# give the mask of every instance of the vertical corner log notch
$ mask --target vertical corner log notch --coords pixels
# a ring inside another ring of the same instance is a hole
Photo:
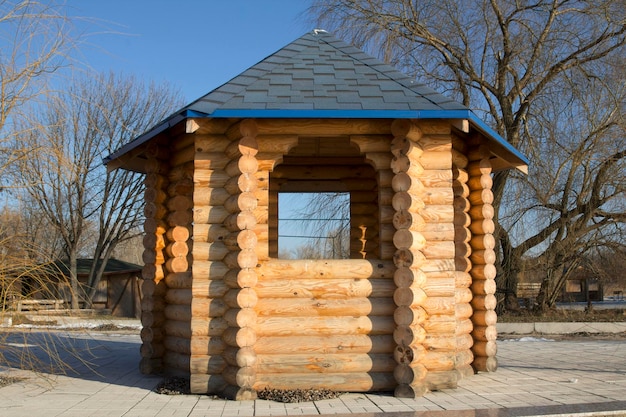
[[[142,342],[140,350],[141,355],[140,368],[141,372],[145,374],[159,373],[163,370],[164,340],[165,304],[164,299],[166,288],[164,267],[165,257],[163,252],[166,245],[167,218],[168,212],[165,203],[167,196],[169,166],[166,158],[168,153],[166,149],[155,143],[150,145],[146,151],[147,160],[146,165],[147,174],[144,181],[145,187],[145,201],[144,212],[145,216],[144,229],[145,235],[143,241],[144,249],[143,256],[144,266],[142,272],[142,286],[141,317],[142,329],[140,334]]]
[[[227,252],[223,240],[230,233],[223,224],[229,214],[224,207],[224,202],[231,196],[225,189],[228,178],[225,168],[229,161],[225,151],[231,142],[224,134],[196,134],[192,135],[193,156],[193,199],[194,205],[193,218],[192,277],[191,330],[190,365],[190,387],[192,393],[203,394],[220,394],[224,391],[226,384],[222,375],[226,365],[223,355],[225,350],[224,333],[228,326],[224,317],[227,307],[223,299],[228,289],[224,279],[228,269],[223,260]]]
[[[424,360],[425,352],[423,345],[426,335],[423,325],[427,317],[423,304],[427,297],[422,287],[426,282],[426,277],[421,269],[424,258],[422,254],[426,241],[422,233],[425,222],[419,212],[425,206],[422,199],[423,185],[419,178],[424,169],[419,160],[423,150],[417,142],[421,136],[420,130],[409,120],[395,120],[392,125],[392,133],[394,137],[391,144],[392,158],[391,167],[395,175],[392,180],[393,195],[392,204],[394,209],[393,224],[396,230],[393,237],[393,241],[396,251],[393,257],[396,268],[394,279],[397,288],[394,293],[394,300],[397,306],[394,316],[395,325],[394,340],[397,346],[394,353],[397,364],[393,374],[398,384],[394,394],[398,397],[414,398],[423,395],[427,390],[426,378],[427,370]]]
[[[255,309],[258,299],[255,289],[257,278],[256,268],[258,263],[256,227],[257,223],[255,212],[257,205],[256,197],[258,162],[256,158],[258,151],[256,123],[252,120],[243,120],[232,127],[227,134],[232,141],[226,151],[230,161],[225,168],[231,186],[227,188],[231,196],[223,203],[229,215],[225,223],[229,233],[224,239],[228,252],[224,258],[228,270],[225,280],[229,288],[224,298],[228,308],[225,315],[228,327],[224,333],[224,340],[227,346],[224,355],[227,365],[223,374],[227,385],[225,393],[228,397],[238,400],[250,400],[256,398],[256,392],[253,388],[256,378],[256,354],[254,348],[256,340],[256,313]]]
[[[495,241],[493,234],[495,227],[493,219],[494,214],[493,201],[490,154],[489,150],[479,137],[475,136],[470,140],[468,172],[469,201],[472,207],[469,212],[471,220],[470,229],[472,236],[470,242],[472,252],[472,268],[470,272],[472,279],[471,290],[473,295],[472,302],[473,314],[471,318],[473,325],[472,337],[474,341],[472,349],[474,356],[472,366],[476,372],[482,371],[491,372],[497,370],[496,347],[497,332],[496,328],[497,316],[495,310],[497,302],[495,295],[496,288]]]
[[[471,376],[474,372],[472,367],[473,355],[471,348],[473,344],[473,339],[471,335],[473,325],[470,318],[473,312],[471,304],[472,294],[470,289],[471,281],[471,276],[469,272],[471,268],[471,247],[469,242],[471,237],[469,228],[471,221],[468,213],[470,209],[468,180],[469,176],[467,170],[468,160],[466,143],[453,132],[452,148],[453,156],[453,191],[454,199],[453,204],[455,211],[454,223],[455,245],[455,313],[456,323],[455,334],[457,342],[456,369],[460,378]]]

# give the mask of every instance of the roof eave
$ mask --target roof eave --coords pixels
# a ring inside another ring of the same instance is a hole
[[[214,119],[237,118],[257,118],[261,119],[276,118],[293,118],[304,119],[317,118],[340,119],[435,119],[466,120],[475,128],[496,144],[506,155],[500,156],[512,166],[527,174],[529,161],[526,157],[490,127],[471,110],[464,109],[452,110],[361,110],[353,109],[334,110],[312,109],[277,110],[263,109],[218,109],[209,114],[187,109],[173,116],[105,158],[104,163],[110,171],[124,166],[127,162],[123,157],[146,142],[175,125],[188,118],[209,118]]]

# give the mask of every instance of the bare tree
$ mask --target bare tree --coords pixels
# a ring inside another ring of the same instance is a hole
[[[511,294],[516,292],[517,276],[527,258],[541,257],[550,267],[547,273],[561,277],[573,254],[599,243],[617,227],[624,229],[624,190],[613,179],[624,165],[623,100],[623,64],[626,53],[626,11],[622,0],[563,1],[541,0],[529,3],[500,0],[446,0],[418,2],[407,0],[315,0],[308,12],[319,24],[409,73],[419,77],[441,91],[452,95],[481,114],[511,144],[531,155],[531,173],[527,179],[510,170],[494,175],[494,204],[500,207],[496,215],[499,264],[498,284],[501,291]],[[612,98],[602,81],[608,76],[613,78],[611,88],[617,88]],[[592,112],[598,97],[602,98],[602,114]],[[549,279],[553,293],[560,278],[553,276]],[[592,99],[587,88],[597,89],[601,92]],[[602,147],[615,140],[608,152]],[[522,223],[531,229],[514,228]],[[564,120],[563,114],[571,116],[572,120]],[[571,153],[578,149],[579,154],[574,158]],[[505,201],[516,202],[506,206]]]
[[[9,191],[13,191],[14,185],[10,179],[10,173],[16,162],[28,157],[32,154],[32,150],[24,146],[15,146],[15,133],[10,123],[26,105],[46,95],[51,90],[47,87],[55,73],[67,63],[69,54],[74,48],[76,39],[71,32],[71,22],[61,13],[59,8],[47,2],[24,0],[22,1],[0,1],[0,193],[5,193],[8,197],[2,208],[2,221],[0,225],[0,290],[3,299],[0,305],[0,312],[4,313],[8,294],[12,294],[14,289],[19,286],[20,276],[24,271],[35,271],[40,263],[45,262],[48,258],[33,241],[28,233],[29,229],[39,218],[35,216],[29,220],[29,211],[20,206],[13,195],[8,195]]]
[[[137,232],[141,211],[143,185],[139,175],[130,171],[116,170],[108,173],[101,159],[161,120],[182,102],[179,95],[167,85],[146,84],[133,77],[109,74],[90,78],[81,78],[63,93],[48,98],[42,111],[36,112],[25,123],[33,128],[20,136],[21,142],[39,150],[36,158],[24,159],[21,164],[20,175],[17,179],[62,237],[72,286],[72,308],[78,308],[79,286],[77,276],[77,259],[80,253],[90,253],[94,261],[88,277],[86,302],[89,306],[107,262],[117,244],[132,237]]]
[[[0,79],[0,190],[10,187],[6,174],[12,163],[28,154],[30,150],[23,147],[14,147],[11,132],[6,129],[8,123],[14,115],[18,111],[26,104],[46,94],[51,75],[67,63],[68,54],[74,47],[74,39],[70,36],[71,30],[70,23],[56,7],[43,2],[26,0],[17,2],[1,0],[0,8]]]

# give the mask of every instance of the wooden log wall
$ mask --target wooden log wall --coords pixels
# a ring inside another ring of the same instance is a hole
[[[140,350],[141,358],[139,367],[143,374],[152,374],[161,372],[164,367],[163,358],[165,351],[164,343],[165,305],[165,296],[167,289],[165,281],[165,261],[166,233],[168,229],[166,200],[169,183],[168,175],[169,169],[166,152],[162,152],[158,144],[151,144],[146,151],[147,158],[145,183],[144,230],[145,234],[143,242],[144,248],[142,278],[141,322],[143,327],[140,334],[142,342]]]
[[[253,387],[258,390],[268,387],[283,389],[325,388],[341,391],[364,391],[391,390],[395,387],[393,351],[395,346],[392,334],[394,326],[393,315],[395,308],[393,297],[395,286],[393,280],[394,266],[391,261],[370,260],[287,260],[271,259],[261,263],[257,270],[258,281],[255,289],[258,299],[256,307],[257,320],[255,349],[257,362],[256,382]]]
[[[365,160],[373,166],[376,172],[377,186],[377,193],[358,191],[351,192],[351,218],[359,219],[355,216],[358,206],[367,205],[369,215],[363,222],[357,223],[353,221],[351,227],[351,234],[350,238],[355,248],[351,253],[351,258],[378,259],[391,260],[395,251],[393,244],[393,235],[395,231],[393,224],[393,213],[392,202],[393,192],[391,184],[394,175],[391,169],[391,162],[393,155],[391,151],[391,137],[387,135],[352,135],[349,141],[359,147],[361,154],[365,155]]]
[[[187,140],[183,140],[181,144],[174,143],[171,150],[171,154],[168,158],[169,164],[167,195],[167,226],[164,253],[165,261],[164,265],[166,290],[164,297],[165,305],[164,340],[164,367],[166,372],[171,375],[189,376],[189,358],[185,355],[189,350],[191,339],[190,323],[192,299],[190,263],[192,241],[191,234],[193,199],[193,162],[194,158],[193,145],[186,147]]]
[[[223,357],[227,365],[222,374],[227,386],[224,392],[228,397],[237,400],[251,400],[256,398],[255,386],[257,369],[257,355],[255,351],[257,315],[255,309],[258,299],[255,288],[258,279],[256,269],[258,263],[256,225],[257,196],[256,198],[258,163],[256,156],[258,152],[257,129],[255,122],[251,120],[243,120],[231,128],[227,134],[232,141],[226,151],[230,161],[225,168],[230,182],[236,182],[237,186],[229,189],[230,197],[225,201],[224,206],[228,212],[228,219],[225,223],[229,233],[223,240],[227,251],[223,261],[229,269],[224,279],[229,288],[224,297],[227,309],[224,315],[228,326],[222,336],[225,346]],[[266,224],[267,210],[264,214]]]
[[[471,239],[469,210],[471,206],[469,200],[469,189],[467,182],[469,177],[467,172],[468,160],[466,156],[467,148],[465,141],[458,137],[453,133],[452,149],[453,153],[453,189],[454,199],[453,204],[455,211],[454,223],[455,237],[455,317],[456,321],[455,336],[457,341],[456,370],[460,378],[467,377],[473,375],[474,371],[471,365],[473,361],[473,355],[470,348],[473,344],[471,333],[473,326],[470,318],[473,312],[471,302],[473,296],[470,289],[471,281],[471,276],[469,272],[471,268],[471,247],[469,243]]]
[[[418,142],[421,138],[421,131],[409,121],[395,121],[391,128],[394,138],[391,145],[393,157],[391,167],[395,175],[392,180],[393,195],[392,204],[394,209],[393,224],[396,230],[392,240],[396,249],[393,259],[396,269],[394,275],[395,289],[393,298],[397,307],[393,316],[395,324],[394,339],[396,345],[394,357],[397,364],[394,370],[394,377],[396,381],[395,396],[412,398],[423,395],[427,390],[427,354],[424,344],[427,334],[425,326],[428,315],[424,305],[426,301],[426,294],[423,288],[428,278],[421,268],[425,259],[423,253],[426,243],[426,239],[423,233],[426,221],[420,213],[425,204],[422,198],[424,186],[418,177],[424,169],[420,161],[423,150]]]
[[[189,317],[191,343],[187,352],[180,352],[189,358],[191,393],[224,393],[227,385],[223,374],[228,365],[224,357],[227,347],[224,336],[229,326],[226,315],[228,308],[224,298],[230,289],[226,279],[229,268],[224,259],[230,251],[225,243],[231,232],[224,224],[236,222],[236,218],[230,218],[230,214],[225,207],[227,201],[231,196],[230,190],[235,189],[237,184],[226,172],[226,168],[230,161],[227,151],[232,142],[225,134],[219,133],[207,132],[194,134],[191,144],[194,156],[193,170],[193,239],[191,285],[192,296],[191,313]]]
[[[474,137],[469,142],[468,156],[469,162],[467,170],[469,178],[468,182],[471,223],[469,227],[472,235],[470,242],[472,253],[471,258],[472,266],[470,272],[472,279],[471,289],[473,296],[471,303],[473,311],[471,318],[473,325],[472,337],[474,342],[472,349],[474,356],[472,366],[475,371],[494,372],[497,368],[497,361],[496,357],[497,349],[496,343],[497,333],[496,327],[497,317],[495,310],[497,302],[495,297],[496,285],[495,281],[496,273],[495,263],[496,257],[495,250],[495,241],[493,234],[495,227],[493,219],[494,211],[492,204],[493,200],[490,155],[489,151],[479,137]]]

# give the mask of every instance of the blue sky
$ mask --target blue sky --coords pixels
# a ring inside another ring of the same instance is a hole
[[[66,0],[67,15],[81,17],[76,22],[77,27],[83,34],[83,42],[80,49],[82,56],[78,58],[88,64],[94,71],[106,72],[110,70],[140,77],[146,80],[166,81],[181,89],[186,101],[190,102],[209,92],[307,32],[313,29],[301,15],[310,3],[306,0],[98,0]]]

